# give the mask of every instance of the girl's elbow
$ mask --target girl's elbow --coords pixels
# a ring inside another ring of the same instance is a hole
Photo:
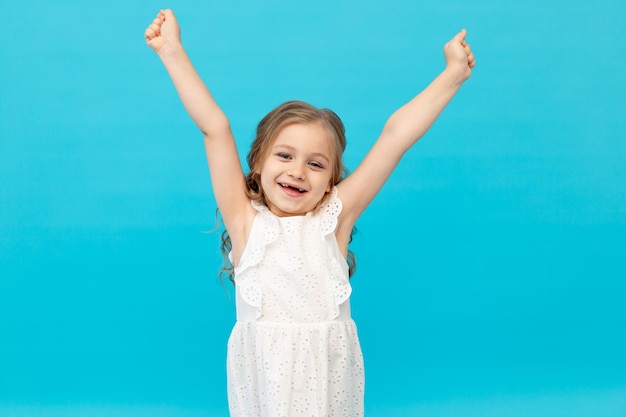
[[[198,126],[203,135],[205,140],[209,140],[213,138],[220,137],[228,136],[232,135],[231,127],[229,121],[226,119],[218,122],[213,122],[209,124],[203,125]]]
[[[230,128],[230,124],[228,122],[223,124],[207,126],[206,128],[200,127],[200,131],[201,131],[205,141],[210,140],[226,137],[232,137],[232,132]]]

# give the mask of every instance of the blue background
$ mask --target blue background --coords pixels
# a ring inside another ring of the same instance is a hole
[[[419,92],[443,67],[442,45],[464,26],[479,63],[473,75],[428,134],[406,156],[384,189],[361,219],[353,248],[360,261],[353,282],[353,313],[359,326],[367,370],[367,416],[626,416],[626,150],[625,3],[621,0],[580,1],[367,1],[267,2],[133,1],[88,2],[27,0],[3,5],[0,75],[0,416],[226,416],[225,344],[234,319],[234,301],[216,280],[221,260],[215,226],[215,211],[200,134],[185,113],[157,56],[144,44],[143,31],[160,7],[174,7],[182,27],[184,44],[199,71],[230,118],[243,158],[260,117],[283,100],[300,99],[337,111],[348,128],[347,165],[353,170],[376,138],[390,112]]]

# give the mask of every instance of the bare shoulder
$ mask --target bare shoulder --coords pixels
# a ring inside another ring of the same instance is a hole
[[[370,202],[380,187],[370,178],[361,175],[364,171],[361,166],[357,170],[337,185],[338,195],[342,203],[342,210],[339,219],[340,225],[345,225],[345,228],[351,230],[359,217]]]
[[[355,212],[354,207],[355,207],[353,197],[345,186],[343,181],[336,186],[337,190],[337,195],[342,204],[342,209],[340,214],[339,214],[337,226],[335,232],[336,239],[340,249],[345,256],[347,255],[348,247],[353,228],[358,218],[358,213]]]
[[[237,266],[247,244],[257,212],[252,206],[249,200],[248,203],[238,215],[231,218],[229,223],[225,225],[232,243],[232,257],[234,265]]]

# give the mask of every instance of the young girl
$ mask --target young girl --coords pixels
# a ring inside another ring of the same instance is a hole
[[[296,101],[284,103],[272,111],[258,124],[257,135],[247,159],[251,171],[244,175],[228,120],[196,72],[181,44],[179,26],[172,10],[162,10],[145,31],[146,42],[158,54],[169,74],[186,109],[203,134],[214,194],[230,240],[230,260],[234,268],[237,320],[228,342],[227,372],[229,408],[232,417],[278,417],[315,416],[354,417],[363,415],[364,377],[363,362],[355,325],[351,318],[349,299],[351,288],[349,281],[348,245],[355,222],[381,188],[405,152],[420,139],[470,75],[475,62],[463,30],[444,46],[446,68],[425,90],[399,109],[388,119],[380,136],[358,168],[343,180],[342,154],[346,145],[343,124],[333,112]]]

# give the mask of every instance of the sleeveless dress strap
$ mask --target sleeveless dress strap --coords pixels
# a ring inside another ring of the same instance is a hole
[[[333,187],[331,191],[331,195],[320,209],[322,238],[326,240],[328,251],[328,256],[330,271],[334,286],[335,299],[337,307],[346,301],[351,294],[352,290],[349,280],[349,270],[348,265],[337,243],[334,233],[337,226],[338,217],[343,208],[342,203],[338,196],[337,188]],[[337,310],[337,316],[340,311]]]
[[[278,219],[275,216],[266,206],[259,202],[252,200],[251,204],[257,211],[246,247],[240,259],[240,263],[235,270],[235,282],[238,290],[241,296],[246,303],[256,308],[256,318],[261,317],[262,293],[258,282],[256,266],[260,263],[263,258],[266,246],[272,243],[277,239],[279,231]]]

